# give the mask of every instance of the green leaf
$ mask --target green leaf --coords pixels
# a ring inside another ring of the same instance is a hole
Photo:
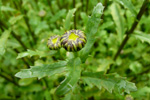
[[[1,6],[1,11],[13,11],[11,12],[15,11],[17,11],[13,8],[5,6]]]
[[[86,59],[95,41],[95,35],[99,26],[100,20],[101,15],[102,17],[104,7],[103,6],[101,3],[99,3],[95,6],[97,7],[94,7],[91,17],[89,17],[86,27],[86,31],[85,31],[87,38],[87,42],[85,46],[80,52],[81,57],[83,61]]]
[[[123,92],[130,93],[130,91],[136,91],[137,89],[134,83],[129,82],[125,79],[127,78],[122,77],[115,73],[111,74],[103,74],[103,72],[92,73],[90,72],[84,72],[82,78],[82,80],[86,83],[91,87],[94,85],[95,86],[99,88],[100,90],[102,86],[103,87],[105,88],[105,89],[111,93],[112,93],[112,90],[116,90],[121,94],[125,93]]]
[[[10,31],[9,30],[5,30],[2,34],[2,36],[0,38],[0,55],[3,55],[5,52],[6,47],[6,43],[8,39],[8,38],[10,35]]]
[[[46,57],[48,54],[46,52],[37,50],[36,51],[30,50],[29,49],[25,52],[19,53],[17,57],[17,59],[22,58],[28,56],[33,57],[31,56],[36,56],[37,55],[41,57]],[[52,55],[56,53],[56,51],[50,51],[50,54],[48,55]]]
[[[67,15],[64,23],[64,27],[65,31],[70,29],[71,23],[71,18],[73,17],[76,10],[76,8],[75,8],[71,10],[70,9]]]
[[[136,74],[140,73],[142,70],[143,69],[142,64],[137,61],[133,62],[132,61],[129,67],[130,69],[131,70]]]
[[[59,11],[50,19],[51,22],[55,22],[60,18],[66,13],[66,9],[63,9]]]
[[[23,15],[18,15],[20,16],[15,16],[10,18],[9,21],[10,24],[12,25],[16,23],[16,22],[20,20],[25,16]]]
[[[67,63],[66,61],[61,61],[54,63],[45,65],[35,66],[31,66],[31,68],[29,69],[24,69],[14,75],[17,77],[22,78],[27,78],[38,77],[39,79],[46,76],[51,76],[55,74],[58,74],[66,70],[66,67],[65,67]]]
[[[56,91],[56,94],[59,95],[63,95],[69,92],[69,91],[74,89],[74,86],[78,81],[80,77],[81,69],[80,67],[81,61],[79,57],[78,58],[74,58],[70,60],[69,60],[68,64],[69,70],[69,74],[67,74],[65,80],[62,81],[62,82],[58,87]]]
[[[118,5],[115,3],[113,3],[110,8],[111,10],[111,14],[116,25],[116,29],[118,36],[119,41],[121,42],[123,38],[123,36],[125,32],[124,24],[123,19],[123,18],[120,13],[121,13],[120,8],[119,10],[119,5]]]
[[[133,2],[131,2],[128,0],[115,0],[118,2],[126,8],[130,10],[135,17],[137,14],[136,10],[132,3]]]
[[[150,34],[146,34],[142,32],[138,31],[135,31],[135,34],[130,35],[132,36],[142,41],[142,42],[146,42],[150,44]]]

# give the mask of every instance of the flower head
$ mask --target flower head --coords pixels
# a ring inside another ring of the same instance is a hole
[[[47,45],[49,48],[49,49],[54,50],[56,50],[60,48],[61,46],[60,40],[60,36],[56,35],[55,36],[51,36],[48,40]]]
[[[71,30],[69,31],[68,31],[65,33],[64,34],[61,38],[60,40],[61,42],[62,47],[63,47],[68,51],[78,51],[82,49],[86,43],[87,42],[86,37],[83,31],[77,30]]]

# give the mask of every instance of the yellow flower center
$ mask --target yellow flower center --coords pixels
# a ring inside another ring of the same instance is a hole
[[[72,32],[69,36],[69,40],[74,40],[75,41],[78,37],[79,39],[79,36]]]
[[[57,42],[58,38],[53,38],[55,39],[52,39],[53,44],[55,44]]]

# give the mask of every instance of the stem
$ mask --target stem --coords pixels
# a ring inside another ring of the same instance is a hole
[[[14,38],[19,42],[25,51],[27,50],[27,48],[18,36],[12,31],[11,33]]]
[[[74,14],[74,29],[76,29],[76,11]],[[76,4],[75,0],[73,0],[73,6],[75,9],[75,2]]]
[[[82,5],[81,9],[83,13],[83,9],[84,5],[83,0],[81,0]]]
[[[134,22],[130,30],[126,31],[126,36],[122,43],[121,44],[121,45],[118,50],[113,59],[115,61],[119,55],[121,51],[127,42],[129,38],[129,35],[132,34],[135,29],[143,14],[146,9],[146,8],[148,4],[149,0],[145,0],[143,3],[143,4]]]
[[[5,72],[0,72],[0,76],[3,77],[3,78],[17,86],[19,86],[18,83],[17,84],[13,77],[7,77],[9,76],[4,73]]]
[[[50,0],[47,0],[48,4],[53,15],[54,15],[54,12],[52,7],[51,2]]]
[[[86,4],[87,2],[86,7],[86,13],[88,16],[88,8],[89,0],[86,0]]]
[[[24,59],[26,58],[22,58],[23,62],[27,65],[28,68],[30,68],[30,66],[26,60]],[[14,49],[14,50],[17,54],[20,53],[17,49]]]
[[[57,4],[60,10],[61,9],[63,8],[61,6],[59,0],[57,0]]]
[[[36,43],[36,38],[34,33],[31,29],[29,22],[29,20],[26,14],[26,11],[24,10],[25,17],[24,18],[26,24],[29,30],[29,32],[30,32],[34,42]]]

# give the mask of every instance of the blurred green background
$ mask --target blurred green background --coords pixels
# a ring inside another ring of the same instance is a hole
[[[15,74],[22,69],[30,68],[30,66],[39,66],[43,64],[47,64],[56,62],[60,60],[65,60],[73,55],[62,48],[59,50],[49,50],[47,46],[47,41],[50,36],[57,35],[62,35],[66,31],[68,31],[64,29],[77,29],[85,31],[88,20],[92,13],[93,9],[99,2],[103,4],[104,8],[103,14],[100,19],[101,19],[100,23],[95,36],[95,40],[93,45],[86,60],[82,65],[82,70],[93,72],[97,72],[102,71],[109,73],[117,73],[123,77],[127,77],[127,80],[136,84],[137,88],[137,91],[133,92],[129,95],[126,93],[121,95],[115,92],[110,93],[103,88],[100,90],[94,86],[90,87],[90,86],[81,82],[79,90],[83,98],[81,100],[140,100],[150,100],[150,4],[149,0],[0,0],[0,100],[58,100],[63,98],[65,100],[70,100],[63,96],[59,97],[60,96],[55,95],[55,91],[58,85],[64,80],[65,76],[64,77],[65,72],[54,75],[49,77],[45,77],[41,79],[33,78],[28,78],[22,79],[15,77]],[[129,39],[121,51],[116,60],[113,59],[117,51],[125,37],[127,32],[131,29],[135,21],[144,1],[148,1],[147,6],[141,18],[133,32],[129,35]],[[72,8],[76,8],[75,14],[70,19],[70,28],[64,28],[66,16]],[[79,96],[73,93],[72,97],[76,100],[80,100],[81,99],[75,99]]]

